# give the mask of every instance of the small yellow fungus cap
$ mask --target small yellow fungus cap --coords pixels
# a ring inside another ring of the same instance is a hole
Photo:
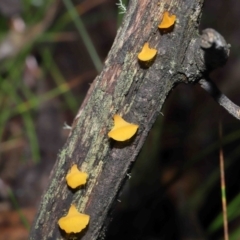
[[[118,115],[114,115],[113,117],[114,121],[114,126],[110,132],[108,134],[109,137],[117,141],[125,141],[131,138],[136,132],[139,126],[137,125],[126,122],[123,118]]]
[[[61,217],[58,221],[58,223],[59,227],[67,233],[78,233],[82,231],[88,224],[91,216],[79,213],[75,206],[73,205],[72,204],[68,212],[68,213],[65,217]]]
[[[162,21],[161,22],[158,27],[158,28],[162,29],[166,29],[169,28],[174,25],[174,24],[176,20],[176,15],[169,15],[169,12],[165,11],[167,12],[164,12]]]
[[[155,49],[153,49],[149,48],[149,44],[150,43],[146,42],[143,47],[141,51],[138,55],[138,59],[141,61],[149,61],[153,59],[156,55],[157,54],[157,50]]]
[[[85,184],[87,180],[88,176],[88,174],[84,172],[80,172],[78,169],[76,164],[74,164],[71,168],[68,174],[66,175],[66,179],[68,186],[74,189],[77,188],[77,187]]]

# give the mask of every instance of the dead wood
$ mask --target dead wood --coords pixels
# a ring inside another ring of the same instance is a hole
[[[70,135],[65,145],[59,154],[49,180],[49,184],[42,198],[38,212],[30,234],[30,239],[55,239],[65,239],[64,233],[58,228],[57,222],[60,217],[67,213],[70,205],[74,203],[80,212],[90,215],[90,224],[78,239],[89,240],[104,238],[104,228],[107,228],[109,212],[126,178],[127,174],[139,152],[169,93],[179,83],[196,83],[207,74],[209,70],[223,64],[223,60],[214,62],[214,67],[206,59],[206,51],[211,48],[211,56],[217,55],[213,44],[208,48],[209,39],[206,33],[202,39],[199,35],[198,27],[204,0],[140,0],[131,0],[125,17],[110,51],[101,74],[94,80],[82,105],[74,121]],[[115,113],[121,114],[127,121],[140,125],[137,135],[131,140],[123,143],[119,143],[109,139],[107,135],[113,124],[112,118]],[[69,169],[75,162],[81,170],[87,172],[90,177],[85,187],[72,192],[66,185],[65,177]],[[151,47],[159,50],[156,59],[149,68],[142,68],[137,60],[137,56],[146,40]],[[177,16],[177,22],[171,31],[165,32],[159,32],[158,26],[165,10]],[[227,46],[222,51],[228,52]]]

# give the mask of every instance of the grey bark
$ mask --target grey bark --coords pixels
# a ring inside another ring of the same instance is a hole
[[[160,1],[154,0],[130,0],[126,15],[107,58],[103,71],[93,82],[83,103],[74,121],[70,135],[65,145],[59,154],[55,165],[52,171],[48,186],[42,198],[38,212],[30,234],[30,239],[55,239],[65,239],[66,237],[63,232],[58,229],[57,220],[68,212],[70,204],[75,204],[80,212],[90,215],[90,223],[87,229],[77,237],[84,240],[92,240],[104,237],[104,230],[108,224],[108,214],[127,176],[127,172],[131,167],[139,152],[170,91],[179,83],[196,83],[208,73],[208,69],[212,69],[226,61],[222,59],[214,61],[214,67],[206,59],[206,50],[201,45],[203,40],[198,33],[198,26],[204,0],[164,0]],[[107,135],[113,124],[112,118],[115,113],[122,115],[127,121],[138,124],[140,127],[135,137],[131,140],[123,143],[119,143],[109,139]],[[72,191],[66,186],[65,177],[69,169],[75,162],[81,170],[87,172],[90,176],[86,186],[76,191]],[[150,47],[158,49],[158,54],[152,65],[148,68],[142,68],[137,60],[137,56],[146,40],[150,43]],[[168,11],[177,16],[177,22],[172,30],[164,33],[159,31],[158,27],[164,11]],[[212,44],[210,55],[216,55],[215,44]],[[221,50],[228,55],[228,47]],[[204,34],[204,43],[209,40]]]

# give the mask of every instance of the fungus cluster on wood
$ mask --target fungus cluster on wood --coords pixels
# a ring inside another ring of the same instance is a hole
[[[66,232],[67,234],[74,233],[78,233],[82,231],[88,225],[90,218],[90,216],[79,212],[78,211],[74,205],[71,205],[68,212],[66,216],[62,217],[58,220],[58,224],[60,228]],[[79,170],[76,164],[74,164],[66,176],[67,185],[73,189],[74,189],[85,184],[87,180],[88,176],[88,174],[84,172],[79,171]]]
[[[90,216],[85,214],[80,213],[74,205],[71,205],[68,212],[66,216],[61,217],[58,221],[58,226],[68,234],[81,232],[88,225],[90,220]],[[114,124],[113,128],[108,132],[108,137],[113,139],[117,141],[126,141],[133,137],[136,133],[139,127],[138,125],[125,121],[121,116],[117,114],[113,116]],[[80,172],[76,164],[74,164],[71,168],[66,177],[67,184],[70,188],[75,189],[82,185],[86,184],[87,178],[88,178],[88,174],[84,172]],[[151,62],[155,58],[157,54],[157,50],[149,47],[149,42],[146,42],[143,46],[138,56],[139,61],[144,62]],[[175,14],[170,16],[168,12],[164,12],[162,20],[158,27],[161,29],[165,29],[169,28],[174,25],[176,18]]]
[[[149,47],[149,42],[146,42],[143,46],[139,54],[138,53],[138,58],[140,62],[144,63],[148,63],[153,60],[156,56],[157,54],[157,50]],[[168,11],[164,12],[162,21],[161,22],[158,26],[159,29],[162,30],[170,29],[173,25],[174,26],[176,20],[176,16],[174,15],[170,15]],[[146,64],[147,67],[149,67],[149,64]]]
[[[58,221],[58,226],[68,234],[73,233],[78,233],[82,231],[89,224],[90,216],[85,214],[80,213],[74,205],[71,205],[68,212],[66,216],[60,218]],[[114,115],[114,126],[108,134],[109,137],[117,141],[125,141],[131,138],[136,132],[139,126],[131,123],[126,122],[125,120],[118,115]],[[67,185],[73,189],[75,189],[80,186],[85,185],[88,177],[88,174],[84,172],[80,172],[76,164],[74,164],[66,176]]]
[[[81,232],[89,224],[90,216],[85,214],[80,213],[74,205],[71,205],[68,212],[66,216],[60,218],[58,221],[58,226],[68,234],[73,233],[75,234]],[[117,141],[125,141],[131,138],[136,132],[138,128],[138,125],[132,124],[127,122],[122,118],[118,115],[114,115],[114,126],[108,134],[109,137]],[[80,172],[76,164],[74,164],[66,176],[67,185],[73,189],[75,189],[80,186],[85,185],[88,177],[88,174],[84,172]]]

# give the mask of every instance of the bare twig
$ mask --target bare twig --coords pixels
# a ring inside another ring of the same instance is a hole
[[[199,82],[202,88],[206,91],[214,98],[216,102],[224,108],[232,115],[239,120],[240,120],[240,107],[235,104],[219,90],[215,84],[209,79],[201,79]]]

